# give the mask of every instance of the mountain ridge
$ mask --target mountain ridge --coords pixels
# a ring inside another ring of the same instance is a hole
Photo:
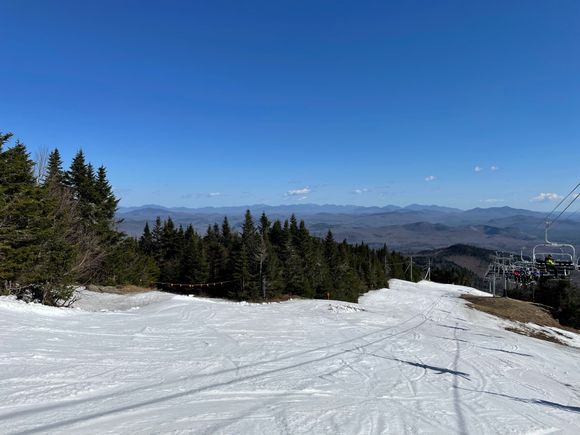
[[[153,223],[158,215],[162,220],[171,217],[177,225],[193,225],[198,232],[204,234],[208,225],[221,224],[225,215],[234,229],[239,230],[246,210],[250,210],[256,219],[264,211],[271,220],[286,220],[294,213],[298,219],[303,219],[313,234],[323,237],[328,230],[332,230],[336,239],[356,243],[364,242],[373,247],[379,247],[386,243],[390,248],[408,252],[441,248],[454,244],[468,244],[488,249],[497,249],[518,252],[524,246],[532,246],[542,241],[544,237],[543,221],[546,213],[506,206],[482,208],[478,207],[466,210],[430,205],[413,204],[403,207],[391,205],[369,207],[352,205],[312,204],[267,205],[259,204],[244,206],[190,208],[184,207],[169,207],[146,204],[138,207],[120,207],[117,216],[121,221],[119,228],[132,236],[139,236],[146,222]],[[550,231],[551,239],[580,245],[580,214],[568,213]]]

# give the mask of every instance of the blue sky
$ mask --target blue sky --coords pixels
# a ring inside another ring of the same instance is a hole
[[[543,1],[247,1],[176,2],[116,1],[85,2],[0,0],[2,66],[0,70],[0,131],[12,131],[33,149],[59,147],[67,162],[81,146],[94,164],[105,164],[123,205],[158,204],[171,206],[314,203],[374,205],[424,203],[468,208],[504,205],[544,210],[580,180],[580,2],[575,0]]]

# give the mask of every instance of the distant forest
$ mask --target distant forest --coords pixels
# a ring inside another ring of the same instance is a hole
[[[284,295],[357,301],[359,295],[368,290],[387,286],[389,278],[409,278],[407,258],[384,247],[375,251],[364,244],[350,245],[345,241],[336,242],[330,230],[324,240],[311,236],[305,225],[294,216],[283,222],[277,220],[272,223],[264,213],[256,222],[248,210],[240,232],[231,229],[226,218],[220,223],[209,227],[204,235],[197,234],[192,227],[176,227],[171,219],[157,219],[152,228],[147,224],[140,239],[129,237],[116,229],[115,215],[118,203],[104,166],[95,168],[80,150],[65,171],[59,150],[36,156],[36,161],[32,160],[26,146],[18,140],[8,148],[12,133],[0,134],[0,280],[2,294],[15,294],[21,298],[59,306],[70,304],[75,285],[84,284],[157,286],[171,291],[194,292],[240,300],[271,300]],[[416,270],[413,279],[418,279],[421,272]]]
[[[408,259],[397,252],[389,252],[386,246],[375,251],[364,244],[350,245],[345,241],[336,242],[330,229],[324,239],[311,236],[303,221],[298,222],[293,214],[289,220],[271,222],[264,212],[256,223],[251,213],[247,210],[241,232],[232,231],[226,216],[221,225],[209,226],[204,236],[197,234],[192,226],[176,228],[170,217],[164,221],[158,218],[151,230],[147,223],[139,242],[140,252],[154,259],[159,269],[159,279],[161,287],[175,290],[197,288],[205,294],[242,300],[254,300],[278,298],[283,295],[293,295],[308,298],[329,298],[356,302],[360,294],[370,289],[388,287],[388,279],[393,277],[404,278],[408,271]],[[218,283],[218,286],[206,286],[202,283]]]

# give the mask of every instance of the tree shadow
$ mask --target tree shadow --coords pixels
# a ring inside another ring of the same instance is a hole
[[[510,351],[496,348],[492,348],[483,346],[479,346],[474,344],[471,345],[473,346],[482,349],[500,352],[516,355],[530,357],[534,356],[533,355],[514,351]],[[469,343],[469,341],[467,340],[453,338],[438,336],[434,335],[433,337],[446,340],[457,342]]]
[[[530,404],[533,404],[545,406],[569,412],[580,413],[580,406],[575,406],[565,405],[558,403],[541,399],[525,398],[518,397],[505,394],[482,390],[478,390],[456,387],[456,388],[468,391],[477,392],[481,393],[505,398],[519,402]]]
[[[528,357],[532,357],[534,355],[529,354],[512,351],[504,350],[503,349],[491,348],[480,346],[475,346],[482,349],[483,349],[500,352],[516,355]]]
[[[399,362],[404,364],[428,370],[433,371],[437,374],[450,374],[455,376],[459,376],[469,380],[470,374],[463,372],[442,367],[434,366],[421,363],[404,360],[398,358],[385,356],[372,353],[367,353],[366,355],[374,356],[380,358],[388,360],[393,361]]]
[[[456,330],[469,331],[469,329],[456,326],[452,326],[441,324],[436,324],[439,326],[447,328]]]

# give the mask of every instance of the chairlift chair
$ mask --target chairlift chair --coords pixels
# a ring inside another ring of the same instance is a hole
[[[548,236],[548,230],[551,224],[546,221],[545,236],[545,242],[537,245],[533,248],[532,257],[533,266],[540,271],[541,275],[550,278],[558,277],[569,278],[570,274],[573,270],[578,269],[578,259],[576,255],[576,251],[574,246],[570,244],[559,243],[549,241]],[[549,268],[546,263],[547,256],[551,256],[555,264],[553,267]]]

